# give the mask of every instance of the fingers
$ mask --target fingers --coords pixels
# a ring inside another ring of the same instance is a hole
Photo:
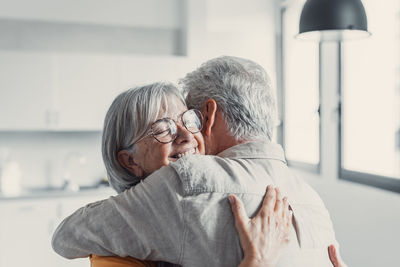
[[[282,216],[285,220],[289,215],[290,213],[289,210],[289,204],[287,198],[288,197],[284,197],[282,200]]]
[[[246,224],[249,220],[249,219],[244,208],[243,202],[238,198],[235,195],[231,194],[233,195],[229,195],[228,197],[235,220],[235,224],[238,229],[238,231],[244,229]]]
[[[286,230],[286,234],[289,242],[289,235],[292,218],[293,214],[291,210],[289,210],[289,203],[287,197],[284,197],[282,201],[283,203],[282,214],[282,218],[283,220],[282,224],[285,228]]]
[[[338,257],[337,256],[336,249],[333,244],[328,247],[328,249],[329,257],[334,267],[339,267]]]
[[[331,244],[328,248],[329,257],[334,267],[347,267],[347,265],[342,260],[339,252],[333,244]]]
[[[242,202],[239,198],[232,194],[228,196],[228,197],[231,207],[235,220],[235,227],[238,233],[239,237],[240,243],[244,252],[249,251],[250,247],[251,241],[250,235],[251,233],[248,228],[248,223],[250,220],[247,215],[245,211],[244,206]]]
[[[274,211],[278,214],[281,213],[282,209],[282,204],[283,206],[282,200],[282,196],[280,191],[279,188],[275,188],[276,195]]]
[[[288,201],[286,197],[282,199],[282,195],[279,189],[270,185],[267,187],[267,191],[264,197],[262,205],[260,210],[257,214],[255,218],[258,218],[264,220],[268,217],[268,221],[269,225],[272,221],[276,222],[279,221],[280,225],[286,227],[288,230],[291,223],[292,217],[292,213],[289,209],[289,205]],[[233,194],[228,196],[230,202],[231,208],[235,218],[235,223],[237,228],[244,229],[246,225],[250,220],[247,215],[242,201]]]
[[[292,217],[287,198],[283,198],[280,191],[272,186],[268,186],[259,212],[251,219],[249,219],[246,212],[242,201],[234,195],[228,196],[233,214],[235,219],[235,226],[239,235],[239,239],[244,255],[248,257],[257,256],[257,262],[260,263],[260,255],[263,262],[267,262],[269,267],[274,265],[284,249],[290,241],[290,233]]]
[[[262,206],[260,210],[260,215],[263,217],[267,217],[273,210],[274,212],[276,201],[276,192],[272,185],[270,185],[267,187],[267,191],[265,196],[263,200]]]

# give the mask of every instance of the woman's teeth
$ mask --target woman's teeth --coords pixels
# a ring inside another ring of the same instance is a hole
[[[181,153],[177,154],[177,158],[181,158],[181,157],[190,155],[195,153],[196,152],[196,148],[193,148],[183,153]]]

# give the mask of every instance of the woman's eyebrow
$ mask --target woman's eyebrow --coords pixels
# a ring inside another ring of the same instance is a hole
[[[169,118],[172,119],[175,121],[180,121],[178,120],[182,117],[183,113],[184,113],[189,109],[186,109],[186,110],[177,115],[175,118]],[[167,116],[166,118],[168,118]]]
[[[177,121],[177,119],[181,117],[187,110],[186,110],[182,112],[177,115],[173,118],[169,116],[163,116],[162,118],[156,119],[153,123],[157,122],[164,119],[171,119],[175,121]]]

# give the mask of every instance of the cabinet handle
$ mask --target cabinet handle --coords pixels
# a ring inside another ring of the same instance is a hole
[[[45,115],[45,125],[48,127],[52,126],[51,125],[51,112],[50,110],[46,110]]]
[[[45,115],[45,122],[47,127],[57,127],[59,125],[59,121],[60,113],[59,111],[51,110],[46,110]]]

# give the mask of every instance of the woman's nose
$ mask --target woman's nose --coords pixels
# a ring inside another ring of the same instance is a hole
[[[175,140],[176,143],[178,144],[190,142],[194,137],[192,133],[186,129],[186,127],[180,124],[177,124],[177,136]]]

